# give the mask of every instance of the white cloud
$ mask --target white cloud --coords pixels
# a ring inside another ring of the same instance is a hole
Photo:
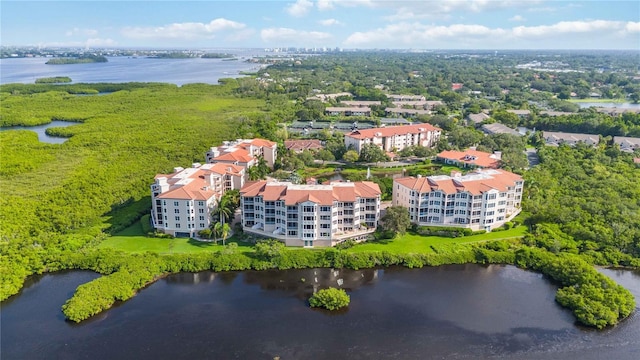
[[[316,4],[317,8],[322,11],[326,10],[330,10],[334,9],[334,4],[333,0],[318,0]]]
[[[117,42],[109,38],[105,39],[99,38],[89,38],[91,39],[87,39],[85,43],[86,47],[109,47],[117,45]]]
[[[526,21],[526,19],[520,15],[516,15],[508,19],[511,22],[521,22]]]
[[[624,31],[630,33],[636,33],[640,32],[640,22],[628,22],[625,26]]]
[[[217,18],[208,23],[195,23],[191,22],[183,23],[175,23],[164,26],[154,27],[126,27],[121,30],[122,35],[129,38],[142,39],[177,39],[190,40],[206,38],[213,38],[216,33],[227,31],[239,31],[246,28],[245,24],[221,18]]]
[[[76,27],[76,28],[69,30],[64,34],[67,36],[91,36],[95,37],[98,33],[98,31],[93,29],[81,29]]]
[[[556,36],[560,34],[583,33],[603,33],[617,31],[625,29],[626,26],[634,23],[627,23],[619,21],[595,20],[590,21],[563,21],[552,25],[530,26],[519,26],[512,29],[512,34],[517,37],[537,37]]]
[[[342,25],[342,23],[336,19],[330,18],[331,19],[326,19],[318,21],[318,23],[324,26],[329,26]]]
[[[310,43],[328,40],[332,38],[331,34],[325,32],[309,31],[304,31],[287,28],[268,28],[261,31],[261,37],[263,41],[270,43],[283,43],[287,44],[296,43]]]
[[[100,38],[91,38],[84,41],[77,41],[55,42],[51,42],[39,43],[38,45],[42,47],[82,47],[86,48],[105,47],[113,47],[118,45],[118,43],[112,39],[108,38],[104,39]]]
[[[393,24],[370,31],[352,33],[344,42],[344,46],[360,47],[397,48],[402,47],[435,48],[439,47],[450,48],[472,48],[485,47],[516,48],[525,44],[529,47],[543,48],[547,46],[560,47],[564,44],[570,44],[574,46],[594,46],[606,48],[622,47],[627,48],[632,47],[638,40],[634,37],[640,30],[640,23],[636,22],[609,21],[605,20],[593,20],[591,21],[565,21],[550,25],[532,26],[519,26],[511,28],[490,28],[482,25],[462,24],[456,24],[445,26],[439,26],[405,22]],[[595,38],[604,40],[598,43],[592,42]]]
[[[542,0],[522,0],[518,1],[514,0],[442,0],[438,1],[422,1],[408,2],[404,1],[394,2],[383,2],[387,6],[395,9],[395,13],[384,18],[389,21],[407,21],[419,19],[440,19],[447,18],[450,14],[467,12],[476,13],[509,8],[520,8],[529,6],[540,3]]]
[[[292,16],[297,17],[301,17],[306,15],[313,7],[313,3],[308,0],[297,0],[295,3],[289,4],[286,8],[287,13]]]

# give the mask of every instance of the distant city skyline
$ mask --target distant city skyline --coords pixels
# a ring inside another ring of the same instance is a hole
[[[21,1],[3,0],[1,6],[0,44],[4,46],[77,47],[90,48],[144,47],[167,48],[261,48],[290,47],[364,49],[616,49],[640,50],[640,1],[476,0],[401,1],[356,0],[226,1]]]

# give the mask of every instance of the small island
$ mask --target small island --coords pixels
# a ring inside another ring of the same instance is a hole
[[[36,84],[52,84],[71,83],[72,81],[73,80],[69,77],[63,77],[59,76],[61,77],[55,77],[37,78],[35,81]]]
[[[201,58],[210,59],[220,59],[237,60],[233,54],[223,53],[206,53],[201,56]]]
[[[329,310],[337,310],[342,308],[348,306],[350,302],[350,298],[344,289],[331,288],[319,290],[309,299],[310,307],[320,307]]]
[[[92,63],[103,63],[108,62],[107,58],[103,56],[89,55],[84,55],[79,57],[71,58],[53,58],[47,61],[45,64],[52,65],[79,64]]]

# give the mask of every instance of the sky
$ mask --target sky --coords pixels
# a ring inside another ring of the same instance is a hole
[[[110,48],[179,48],[190,49],[229,48],[264,48],[287,47],[363,49],[640,49],[640,0],[607,1],[507,0],[476,0],[402,1],[355,0],[187,1],[79,1],[33,1],[1,0],[0,5],[0,46],[19,46]]]

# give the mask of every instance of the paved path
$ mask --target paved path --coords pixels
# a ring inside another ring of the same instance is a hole
[[[537,149],[533,148],[527,148],[525,151],[526,156],[529,163],[529,168],[539,164],[539,158],[537,154]]]

